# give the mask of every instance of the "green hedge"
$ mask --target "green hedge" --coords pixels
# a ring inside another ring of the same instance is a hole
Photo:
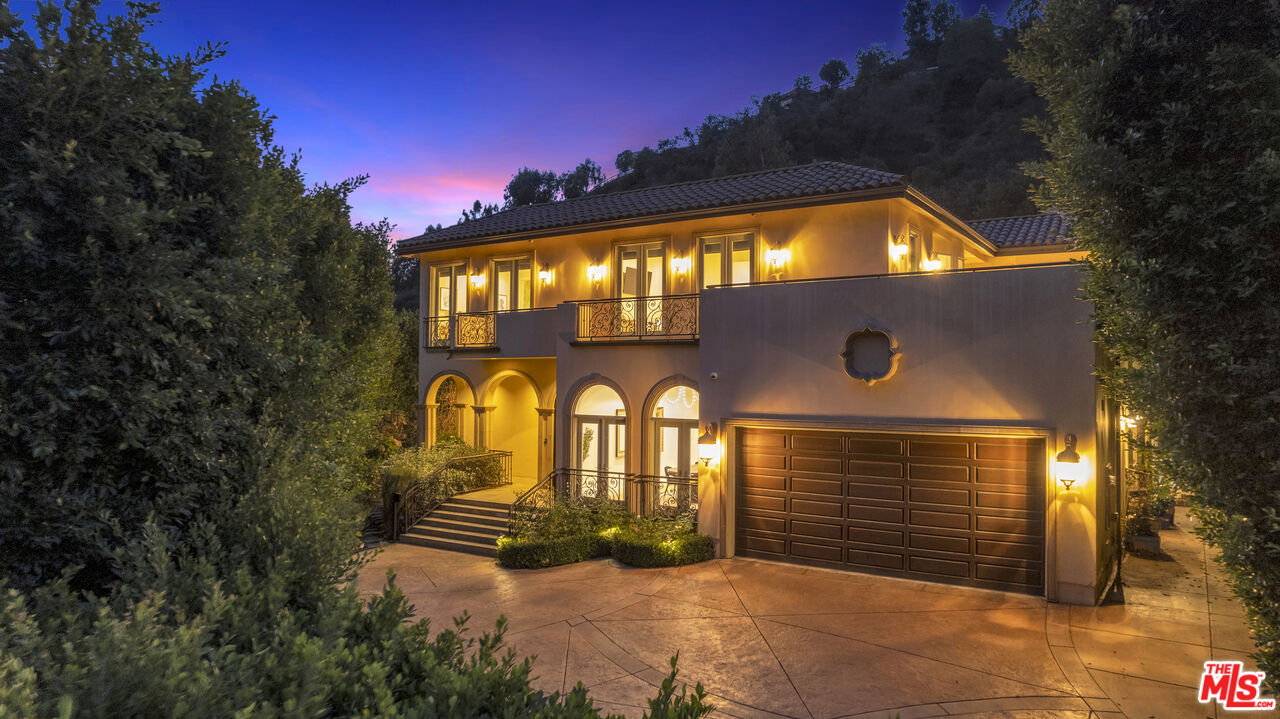
[[[670,538],[646,536],[631,530],[625,530],[614,534],[611,540],[612,557],[624,563],[636,567],[664,567],[685,565],[710,560],[715,556],[714,543],[711,537],[694,533],[678,534]]]
[[[610,552],[610,541],[598,534],[577,534],[551,539],[532,538],[522,539],[504,537],[497,542],[497,558],[500,565],[509,568],[541,568],[573,563],[599,557],[608,556]]]

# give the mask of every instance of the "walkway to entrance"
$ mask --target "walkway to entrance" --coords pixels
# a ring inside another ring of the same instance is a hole
[[[1013,717],[1215,717],[1215,707],[1197,704],[1195,689],[1204,660],[1245,658],[1251,646],[1241,613],[1204,548],[1187,529],[1190,521],[1180,513],[1179,528],[1161,533],[1171,561],[1126,560],[1128,604],[1095,608],[1052,604],[1030,596],[743,559],[719,560],[677,569],[630,570],[607,559],[537,571],[500,569],[491,559],[403,545],[390,545],[365,568],[358,583],[364,592],[377,591],[390,567],[419,616],[431,618],[434,630],[450,627],[452,618],[467,610],[474,633],[491,627],[501,614],[510,620],[508,640],[521,655],[537,654],[535,687],[549,691],[567,689],[582,681],[601,710],[639,717],[664,676],[668,658],[679,650],[682,680],[703,682],[722,715],[745,717],[883,717],[988,716]]]

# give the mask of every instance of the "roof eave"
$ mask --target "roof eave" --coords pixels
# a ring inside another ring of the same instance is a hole
[[[636,227],[667,222],[718,217],[751,212],[782,210],[842,203],[850,201],[863,201],[907,196],[911,189],[906,183],[839,193],[791,198],[635,217],[511,233],[488,235],[451,241],[433,242],[420,242],[405,248],[406,243],[424,236],[403,240],[397,243],[395,253],[401,256],[416,255],[434,251],[515,241],[542,239],[548,237],[572,235],[595,231]]]
[[[1084,252],[1075,248],[1074,243],[1069,241],[1031,245],[1020,245],[998,248],[997,256],[1026,255],[1071,252]]]
[[[913,186],[906,186],[906,196],[955,231],[971,242],[978,254],[982,255],[988,258],[994,257],[998,250],[997,246],[992,243],[966,223],[925,195]]]

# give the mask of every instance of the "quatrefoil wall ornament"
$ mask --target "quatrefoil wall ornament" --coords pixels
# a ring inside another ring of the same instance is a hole
[[[840,355],[843,359],[846,373],[851,377],[866,382],[869,386],[889,378],[895,373],[900,355],[895,338],[887,331],[868,327],[852,333],[846,338],[844,351]]]

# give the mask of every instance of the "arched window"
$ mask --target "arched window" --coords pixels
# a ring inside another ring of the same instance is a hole
[[[595,384],[582,391],[575,400],[573,411],[573,443],[571,465],[580,481],[574,482],[578,494],[585,497],[599,497],[621,502],[625,500],[626,483],[622,475],[626,472],[627,432],[627,419],[623,400],[613,388],[603,384]]]
[[[697,461],[697,449],[699,406],[698,391],[686,385],[677,385],[664,391],[653,404],[650,419],[653,439],[651,467],[656,479],[646,483],[651,489],[643,501],[648,504],[647,513],[670,516],[696,510],[696,482],[700,466]]]

